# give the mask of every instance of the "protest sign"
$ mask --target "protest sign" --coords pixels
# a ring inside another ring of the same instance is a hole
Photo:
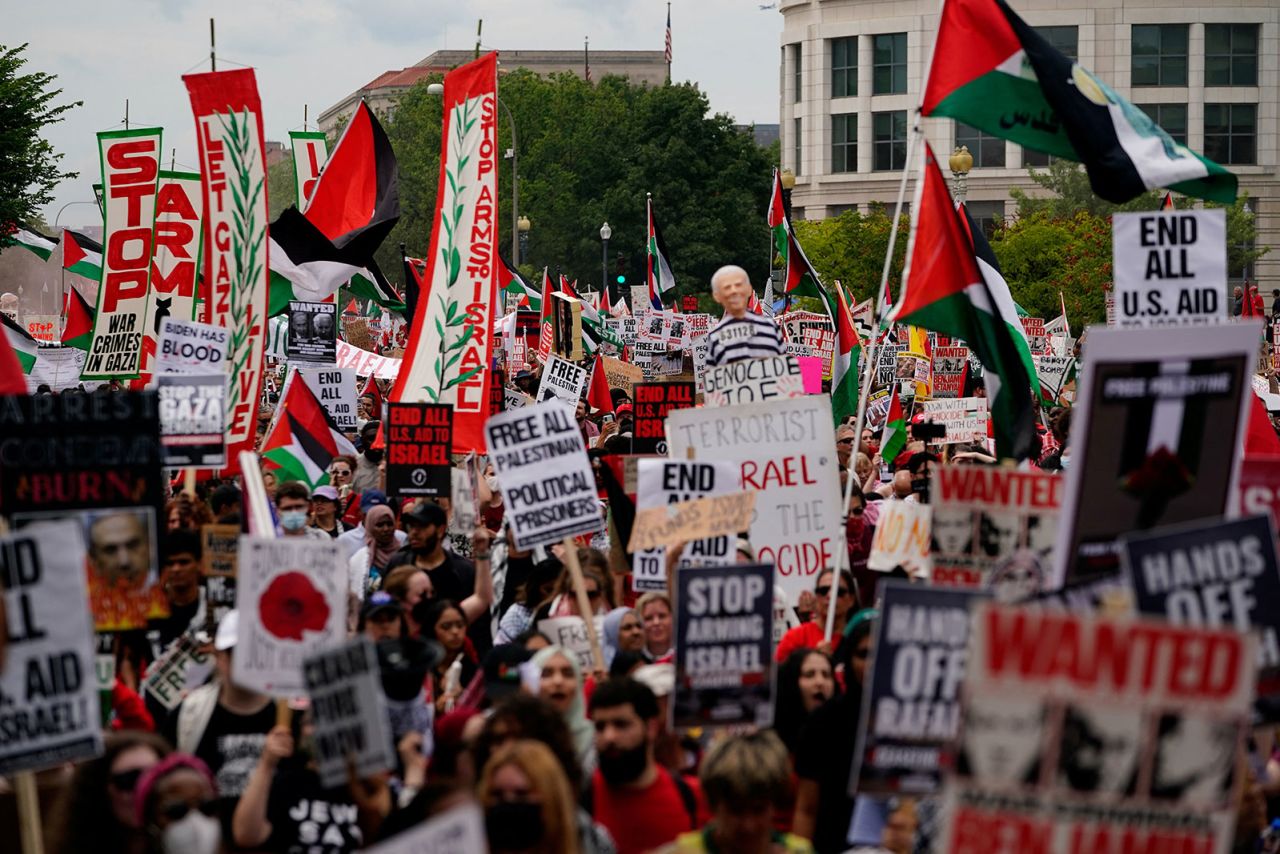
[[[244,535],[240,541],[236,597],[239,620],[236,653],[232,661],[232,678],[240,686],[279,698],[304,694],[303,657],[341,642],[346,637],[348,574],[336,544],[303,537],[268,538]]]
[[[377,652],[371,640],[360,637],[341,645],[323,650],[304,659],[302,667],[314,725],[313,752],[317,770],[324,786],[344,786],[348,778],[348,766],[352,763],[358,776],[363,778],[395,768],[397,761],[382,688]]]
[[[365,849],[366,854],[420,854],[425,851],[434,854],[470,854],[487,850],[487,841],[483,811],[477,802],[463,801],[460,805],[452,807],[380,843]]]
[[[156,374],[207,374],[225,371],[229,333],[227,329],[193,321],[182,320],[171,316],[162,319],[161,324],[156,370]]]
[[[877,350],[877,356],[876,373],[873,384],[876,387],[881,388],[893,385],[897,380],[897,355],[907,349],[905,344],[885,342]]]
[[[202,553],[202,571],[205,576],[232,577],[236,575],[238,548],[240,529],[239,525],[207,524],[201,527]]]
[[[878,431],[883,427],[887,417],[888,410],[892,403],[891,390],[887,389],[882,389],[868,394],[866,418],[866,426],[874,432]]]
[[[541,402],[553,399],[561,400],[575,407],[580,400],[588,378],[588,370],[563,359],[559,356],[552,354],[543,368],[541,380],[536,399]]]
[[[1241,467],[1238,488],[1231,512],[1232,516],[1270,514],[1277,529],[1280,530],[1280,457],[1268,457],[1246,456]]]
[[[470,538],[479,522],[480,517],[477,500],[474,464],[469,455],[462,468],[450,468],[452,513],[449,522],[449,533]]]
[[[1036,368],[1043,394],[1055,403],[1066,404],[1070,402],[1064,393],[1069,380],[1073,378],[1076,368],[1076,359],[1069,355],[1062,356],[1046,354],[1036,357]]]
[[[150,373],[157,372],[155,361],[162,321],[171,316],[185,321],[194,317],[197,298],[200,253],[203,240],[201,177],[198,173],[163,171],[159,175],[156,199],[150,286],[146,311],[143,370]]]
[[[33,338],[40,342],[53,342],[57,333],[58,315],[35,315],[27,314],[24,319],[26,331]]]
[[[207,675],[213,666],[213,656],[202,651],[201,643],[185,632],[172,642],[159,659],[155,660],[148,668],[140,691],[165,709],[171,711],[177,707],[189,691],[202,683],[191,678],[192,673]]]
[[[0,751],[0,774],[43,769],[98,756],[103,749],[97,685],[94,676],[94,633],[83,607],[87,595],[83,570],[85,550],[81,534],[73,520],[37,523],[0,540],[0,585],[4,596],[7,636],[4,667],[0,671]]]
[[[584,672],[589,672],[595,668],[590,637],[586,624],[582,617],[575,615],[561,617],[547,618],[538,621],[538,631],[550,639],[553,645],[561,646],[576,655]],[[603,638],[603,623],[604,615],[593,616],[597,638]]]
[[[565,293],[553,292],[551,296],[552,343],[550,352],[575,363],[583,358],[582,304],[579,300]]]
[[[571,407],[559,401],[550,401],[492,416],[486,424],[488,448],[505,501],[506,513],[518,549],[524,550],[558,541],[566,537],[600,531],[602,520],[592,469]]]
[[[52,346],[54,347],[40,347],[36,354],[36,362],[26,376],[27,391],[32,394],[42,385],[48,385],[52,391],[57,392],[70,388],[75,388],[79,383],[86,355],[84,351],[74,347]]]
[[[1174,335],[1159,329],[1118,329],[1091,327],[1088,332],[1089,369],[1084,372],[1072,418],[1072,465],[1068,467],[1059,534],[1055,547],[1054,585],[1118,568],[1116,538],[1131,531],[1222,516],[1237,491],[1241,436],[1248,417],[1249,379],[1262,326],[1257,322],[1187,328]]]
[[[1166,851],[1229,852],[1236,818],[1234,804],[1237,758],[1255,681],[1254,639],[1236,632],[1172,626],[1162,621],[1092,617],[1049,610],[976,602],[964,678],[961,724],[953,775],[944,785],[939,850],[964,854],[1004,852]]]
[[[1056,538],[1063,483],[1061,477],[1045,472],[970,465],[936,466],[931,481],[932,583],[992,587],[1001,601],[1019,600],[1046,588],[1052,567],[1052,549]]]
[[[529,396],[518,390],[510,387],[504,387],[503,391],[504,397],[504,411],[518,409],[532,404],[533,402]]]
[[[756,492],[748,491],[728,495],[697,498],[688,501],[651,508],[636,513],[628,550],[634,552],[699,539],[724,536],[747,530],[753,514]]]
[[[696,334],[691,340],[690,349],[692,366],[695,379],[695,387],[698,394],[705,394],[705,374],[708,368],[710,348],[708,335],[704,333]]]
[[[825,396],[814,395],[735,406],[676,410],[667,417],[672,458],[705,461],[732,461],[741,464],[742,490],[757,490],[756,513],[749,533],[759,561],[777,565],[776,583],[783,587],[793,604],[802,591],[811,590],[815,574],[832,564],[834,550],[840,547],[841,504],[830,399]]]
[[[357,405],[356,372],[350,368],[328,367],[297,367],[298,372],[334,422],[338,429],[345,432],[354,432],[357,427],[358,409]]]
[[[1132,610],[1131,605],[1132,593],[1123,572],[1118,570],[1085,581],[1073,582],[1053,590],[1040,592],[1026,598],[1025,603],[1062,611],[1078,612],[1087,615],[1094,614],[1105,608],[1116,608],[1119,613],[1126,613]]]
[[[207,374],[161,374],[156,377],[160,405],[161,443],[164,451],[163,462],[166,467],[220,468],[226,464],[225,417],[226,377],[224,373]]]
[[[711,406],[723,406],[758,402],[778,398],[800,397],[805,391],[799,363],[794,355],[741,360],[707,369],[703,376],[704,404]]]
[[[335,303],[312,302],[290,300],[289,305],[289,333],[286,344],[287,359],[291,362],[310,362],[332,364],[336,361],[337,319],[337,307]]]
[[[699,497],[725,495],[740,490],[740,467],[732,463],[679,461],[656,458],[634,459],[636,510],[642,511],[690,500]],[[735,561],[734,537],[726,535],[687,541],[678,566],[701,565],[719,565]],[[667,586],[665,547],[633,552],[632,586],[634,590],[665,590]]]
[[[963,678],[969,640],[971,603],[983,595],[977,591],[927,587],[889,579],[880,585],[880,613],[863,693],[862,720],[848,789],[861,795],[908,794],[932,794],[941,788],[943,767],[940,760],[943,750],[957,735],[960,712],[960,688]]]
[[[1033,355],[1039,355],[1045,351],[1047,342],[1046,324],[1044,319],[1025,316],[1019,318],[1030,350]]]
[[[643,373],[641,369],[634,365],[614,358],[602,357],[606,378],[610,388],[623,390],[629,397],[633,396],[634,385],[643,381]]]
[[[340,368],[349,368],[354,370],[358,376],[373,376],[379,379],[394,380],[398,375],[403,359],[376,354],[340,340],[336,348],[336,366]]]
[[[673,730],[744,725],[766,727],[772,723],[775,671],[772,653],[773,585],[774,566],[734,564],[730,566],[687,568],[676,571],[676,681],[669,713]]]
[[[388,407],[388,423],[386,435],[386,487],[388,494],[404,497],[450,497],[452,486],[451,464],[452,430],[452,407],[444,404],[390,403]]]
[[[665,424],[668,413],[694,406],[695,385],[690,382],[669,382],[665,383],[639,383],[634,386],[633,417],[633,452],[639,454],[667,454],[667,439]]]
[[[880,513],[876,526],[867,563],[869,569],[887,572],[901,566],[913,577],[929,578],[932,567],[932,556],[930,550],[931,509],[929,505],[896,500],[881,502]]]
[[[964,346],[939,346],[933,350],[933,383],[932,398],[937,399],[948,399],[959,398],[962,394],[968,366],[968,348]]]
[[[1227,280],[1226,217],[1223,209],[1118,213],[1113,216],[1113,271],[1118,327],[1142,327],[1221,323],[1227,319],[1226,286]]]
[[[963,398],[924,401],[920,402],[920,411],[928,422],[942,425],[947,429],[944,437],[933,441],[939,444],[949,444],[966,443],[985,440],[987,436],[988,406],[986,398],[969,397]]]
[[[375,339],[370,330],[368,319],[363,317],[356,317],[344,316],[342,319],[343,337],[350,345],[366,351],[373,351],[377,345]]]
[[[1158,529],[1121,538],[1122,563],[1133,591],[1135,609],[1142,614],[1167,618],[1172,625],[1234,629],[1242,633],[1257,632],[1257,709],[1261,721],[1273,723],[1280,719],[1280,581],[1276,557],[1275,530],[1269,515],[1260,515],[1232,521],[1209,521]]]

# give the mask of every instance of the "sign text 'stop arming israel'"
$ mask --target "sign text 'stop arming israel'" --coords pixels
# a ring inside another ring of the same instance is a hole
[[[1226,227],[1224,210],[1172,211],[1115,214],[1113,218],[1113,262],[1117,325],[1123,327],[1189,325],[1221,322],[1226,319]]]

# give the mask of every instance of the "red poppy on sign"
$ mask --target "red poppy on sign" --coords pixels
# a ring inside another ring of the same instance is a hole
[[[259,612],[262,625],[275,638],[302,641],[304,630],[324,631],[329,617],[329,607],[323,594],[317,590],[308,576],[301,571],[290,571],[277,576],[268,586],[259,600]]]

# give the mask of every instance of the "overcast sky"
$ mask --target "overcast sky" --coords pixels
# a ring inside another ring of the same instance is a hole
[[[163,126],[166,160],[174,147],[179,167],[198,168],[192,117],[181,74],[208,69],[209,16],[216,17],[219,67],[252,66],[256,69],[268,139],[287,140],[288,130],[301,128],[304,103],[312,117],[386,70],[412,65],[435,50],[473,47],[477,18],[484,18],[483,47],[495,49],[580,49],[587,35],[593,49],[662,49],[666,11],[665,0],[289,0],[66,0],[50,5],[35,3],[7,4],[1,41],[8,46],[29,42],[27,70],[56,74],[65,100],[85,102],[45,133],[68,169],[81,175],[60,185],[45,214],[50,226],[64,203],[93,201],[91,184],[100,180],[95,132],[121,126],[128,97],[131,126]],[[778,122],[778,43],[783,19],[775,9],[761,10],[756,0],[673,0],[673,79],[697,81],[715,112],[727,112],[741,122]],[[67,208],[58,225],[71,227],[101,223],[92,207],[77,205]]]

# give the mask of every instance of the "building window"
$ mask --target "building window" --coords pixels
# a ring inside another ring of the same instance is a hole
[[[793,206],[791,213],[791,221],[798,221],[805,220],[805,208],[802,206]]]
[[[1043,168],[1048,166],[1054,159],[1051,155],[1041,152],[1026,148],[1022,148],[1022,163],[1024,167],[1034,167]]]
[[[837,204],[827,206],[827,214],[828,218],[834,218],[851,211],[855,213],[858,211],[858,204]]]
[[[878,171],[905,169],[907,142],[907,112],[904,110],[873,113],[873,168]]]
[[[1258,79],[1258,36],[1259,28],[1257,24],[1205,24],[1205,86],[1256,86]]]
[[[797,176],[801,174],[802,154],[803,150],[802,139],[802,118],[795,118],[793,121],[794,146],[793,159],[793,173]]]
[[[836,173],[853,172],[857,171],[857,114],[832,114],[832,151],[831,172]]]
[[[1131,32],[1132,46],[1131,70],[1133,86],[1186,86],[1188,77],[1188,25],[1181,24],[1163,25],[1134,25]]]
[[[1188,113],[1186,104],[1139,104],[1139,108],[1158,125],[1166,131],[1174,141],[1183,145],[1187,145],[1187,135]]]
[[[792,46],[793,64],[793,102],[798,103],[802,101],[802,43],[796,43]]]
[[[974,167],[1003,167],[1005,163],[1005,140],[960,122],[955,122],[955,146],[965,145],[974,159]]]
[[[873,95],[907,93],[907,33],[873,35]]]
[[[1034,27],[1035,32],[1043,38],[1055,49],[1072,60],[1078,59],[1078,26],[1042,26]]]
[[[857,37],[850,37],[831,40],[832,91],[831,97],[836,98],[857,96]]]
[[[1257,110],[1255,104],[1204,104],[1204,156],[1220,164],[1254,164],[1256,160]]]
[[[1001,201],[968,201],[965,206],[968,212],[985,236],[990,239],[998,227],[1003,226],[1005,202]]]

